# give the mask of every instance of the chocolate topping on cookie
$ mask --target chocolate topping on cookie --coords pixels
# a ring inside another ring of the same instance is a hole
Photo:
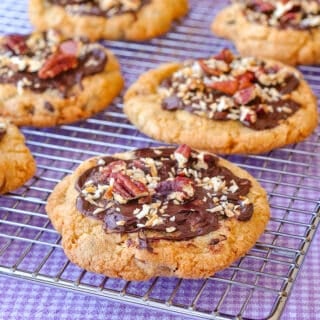
[[[243,0],[239,3],[243,5],[243,11],[247,19],[252,22],[283,29],[287,28],[302,29],[320,28],[320,0],[281,0],[283,1],[275,0]]]
[[[300,86],[300,77],[286,67],[274,62],[267,62],[254,58],[248,58],[234,57],[230,50],[225,49],[214,57],[186,62],[184,66],[174,73],[171,77],[164,80],[159,88],[159,93],[163,97],[162,108],[169,111],[178,110],[185,110],[194,114],[216,120],[231,120],[240,121],[243,125],[255,130],[263,130],[273,128],[292,115],[300,108],[299,104],[290,98],[290,94]]]
[[[98,44],[90,44],[82,40],[65,40],[56,32],[51,30],[45,33],[36,32],[30,35],[8,35],[2,38],[0,45],[0,84],[13,83],[17,85],[18,92],[22,93],[24,89],[28,89],[38,92],[43,92],[48,89],[53,89],[57,90],[64,96],[68,96],[71,94],[70,89],[76,84],[81,85],[81,81],[83,77],[98,73],[104,70],[108,58],[103,47]]]
[[[128,233],[137,232],[148,242],[162,239],[179,241],[191,239],[219,229],[221,219],[237,219],[241,221],[249,220],[253,213],[253,205],[247,197],[251,187],[251,181],[236,176],[229,170],[219,164],[219,159],[212,155],[191,150],[187,145],[181,145],[177,149],[171,148],[142,149],[135,152],[133,160],[121,160],[111,157],[100,158],[95,166],[80,176],[77,182],[76,189],[80,192],[77,200],[77,208],[82,214],[102,220],[107,233]]]
[[[69,14],[78,15],[91,15],[107,17],[111,17],[115,15],[123,14],[128,13],[134,13],[140,10],[146,4],[150,3],[150,0],[49,0],[50,3],[57,5],[64,6]]]

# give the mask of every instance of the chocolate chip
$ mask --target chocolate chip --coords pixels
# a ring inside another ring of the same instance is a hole
[[[212,239],[209,244],[210,245],[215,245],[219,243],[221,241],[218,239]]]
[[[225,120],[227,117],[228,113],[226,112],[216,112],[214,115],[214,120]]]
[[[182,104],[180,99],[176,96],[174,95],[164,99],[162,103],[163,108],[169,110],[176,110],[180,108],[181,108]]]
[[[249,203],[251,204],[241,204],[240,207],[240,215],[236,218],[240,221],[247,221],[251,219],[253,212],[253,204]]]
[[[55,110],[54,106],[49,102],[47,101],[45,101],[44,106],[44,108],[48,111],[53,113]]]
[[[83,61],[82,59],[81,64],[83,67],[83,76],[86,76],[101,72],[102,72],[108,59],[108,57],[105,52],[99,48],[100,49],[95,49],[91,50],[88,54],[84,56]]]
[[[295,90],[298,86],[299,86],[300,82],[294,75],[290,75],[289,77],[285,79],[285,85],[281,88],[280,93],[284,95],[284,94],[288,94]]]
[[[149,243],[148,238],[140,238],[139,236],[139,243],[138,247],[139,249],[143,249],[149,251],[149,252],[153,252],[153,250]]]
[[[24,108],[25,112],[30,113],[28,114],[34,115],[35,107],[32,105],[25,105]]]
[[[228,20],[226,23],[226,24],[231,25],[235,24],[236,22],[236,20],[232,19],[233,20]]]
[[[115,211],[111,212],[113,213],[109,213],[105,215],[104,221],[106,225],[107,229],[111,230],[118,229],[119,229],[119,224],[118,226],[117,222],[124,221],[126,220],[124,216],[122,214]]]

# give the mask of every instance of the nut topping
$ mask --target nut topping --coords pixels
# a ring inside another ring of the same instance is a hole
[[[44,79],[53,78],[61,73],[66,71],[77,67],[78,62],[76,56],[64,53],[65,52],[57,52],[49,57],[44,64],[40,70],[39,69],[38,75],[40,79]]]
[[[162,98],[162,108],[169,111],[184,110],[200,116],[219,121],[224,121],[228,120],[239,121],[244,125],[255,130],[261,130],[273,128],[292,115],[299,109],[300,105],[294,101],[290,99],[291,93],[299,87],[300,83],[299,76],[290,69],[275,62],[266,62],[260,59],[235,57],[228,49],[224,49],[217,55],[208,59],[202,59],[194,61],[188,61],[183,67],[172,74],[170,78],[164,80],[157,91]],[[261,113],[261,104],[266,106]],[[288,108],[290,112],[285,112]]]
[[[219,221],[227,219],[250,220],[252,213],[253,206],[247,196],[251,186],[250,181],[237,177],[227,169],[218,164],[218,158],[212,155],[191,150],[187,145],[181,145],[176,150],[172,148],[144,149],[136,151],[131,160],[121,160],[110,157],[106,157],[97,159],[97,165],[80,176],[76,187],[79,192],[77,203],[78,210],[85,214],[104,221],[106,232],[117,232],[122,233],[141,232],[148,241],[155,241],[161,239],[182,241],[206,234],[219,228]],[[179,156],[186,160],[181,162]],[[151,174],[155,169],[155,175]],[[147,235],[150,230],[151,235]]]
[[[185,165],[188,161],[191,154],[191,148],[188,146],[184,144],[178,147],[174,153],[175,159],[177,160],[179,167],[184,167]]]
[[[308,29],[320,26],[320,2],[316,0],[287,0],[283,1],[275,0],[242,0],[238,1],[242,7],[245,15],[249,21],[280,28]]]
[[[38,92],[42,92],[48,89],[55,89],[64,97],[68,97],[69,92],[71,93],[73,86],[77,85],[81,85],[82,78],[103,71],[107,61],[107,57],[104,48],[98,44],[89,44],[79,39],[67,40],[63,40],[61,35],[57,31],[49,30],[46,32],[35,32],[29,35],[11,35],[5,36],[0,44],[0,83],[11,83],[17,85],[18,94],[22,94],[25,89],[29,89]]]
[[[134,181],[128,176],[118,172],[116,173],[112,173],[110,177],[114,179],[113,188],[114,192],[118,194],[123,198],[122,202],[126,203],[129,199],[130,200],[147,196],[149,193],[147,187],[142,183],[138,181]]]
[[[131,12],[135,12],[139,10],[143,5],[147,4],[151,0],[47,0],[51,3],[57,5],[64,6],[66,10],[69,14],[76,15],[90,15],[110,17],[116,15]]]
[[[4,44],[15,54],[18,55],[25,54],[28,50],[25,39],[25,36],[16,34],[12,34],[12,35],[5,36],[4,40]]]
[[[212,88],[228,95],[232,95],[236,93],[238,89],[238,81],[234,80],[228,80],[226,81],[220,81],[211,83],[210,86]]]

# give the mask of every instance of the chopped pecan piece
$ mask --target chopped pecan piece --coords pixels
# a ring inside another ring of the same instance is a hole
[[[257,120],[257,113],[253,110],[248,107],[242,107],[241,112],[240,120],[244,122],[251,123],[255,123]]]
[[[269,13],[273,12],[276,8],[275,7],[272,3],[260,0],[253,0],[250,6],[254,11],[257,11],[263,13]]]
[[[250,123],[254,123],[258,120],[257,119],[256,113],[248,113],[245,118],[244,121]]]
[[[256,110],[257,115],[263,115],[269,112],[268,107],[268,105],[264,104],[259,104]]]
[[[292,22],[299,22],[301,18],[301,14],[300,14],[296,12],[289,12],[285,13],[280,19],[280,21],[282,24],[286,24]]]
[[[198,61],[200,65],[204,72],[210,75],[217,76],[221,75],[222,73],[222,71],[216,68],[209,67],[207,63],[206,64],[204,59],[199,59]]]
[[[217,60],[222,60],[229,64],[233,61],[234,57],[232,53],[229,49],[223,49],[220,53],[213,57]]]
[[[194,190],[194,181],[186,177],[178,176],[172,180],[168,180],[160,182],[157,186],[156,188],[156,192],[163,196],[167,196],[172,193],[175,192],[179,192],[183,193],[183,197],[184,199],[188,199],[193,196]]]
[[[254,86],[252,86],[245,89],[238,91],[234,96],[235,101],[239,104],[241,105],[245,105],[247,104],[256,98],[257,94]]]
[[[182,145],[181,145],[175,150],[174,155],[176,160],[177,160],[179,167],[183,167],[188,161],[189,158],[191,154],[191,148],[188,146],[184,144]]]
[[[246,72],[236,77],[239,86],[238,89],[239,90],[247,88],[253,85],[253,81],[255,78],[255,76],[253,72],[247,71]]]
[[[61,73],[77,67],[78,63],[77,57],[74,55],[68,54],[61,52],[57,52],[48,57],[48,58],[40,70],[39,69],[38,75],[40,79],[44,79],[53,78]]]
[[[148,196],[149,192],[146,186],[142,183],[141,182],[132,180],[129,176],[118,172],[119,173],[112,173],[110,177],[114,178],[113,192],[119,194],[124,200],[128,201],[130,200]]]
[[[17,34],[13,34],[5,37],[4,42],[4,43],[13,53],[17,55],[21,55],[25,54],[28,50],[28,48],[25,40],[25,36]]]
[[[238,89],[238,81],[236,80],[225,80],[227,81],[222,81],[210,83],[209,86],[214,89],[222,92],[228,95],[232,95],[236,93]]]
[[[106,166],[103,169],[100,174],[99,181],[101,183],[106,183],[110,177],[112,173],[116,173],[121,171],[125,169],[126,167],[126,162],[122,160],[118,160],[110,163]]]

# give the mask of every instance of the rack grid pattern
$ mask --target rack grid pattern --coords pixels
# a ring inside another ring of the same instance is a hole
[[[160,145],[159,143],[139,133],[127,120],[122,111],[121,98],[117,98],[111,107],[94,117],[79,123],[48,129],[23,128],[27,142],[37,161],[38,168],[36,176],[20,189],[0,198],[0,272],[5,275],[18,277],[85,293],[159,309],[206,318],[225,319],[235,318],[252,319],[277,319],[280,315],[320,220],[319,208],[320,200],[320,132],[319,128],[306,142],[273,151],[267,154],[252,156],[232,156],[228,158],[255,176],[268,191],[272,214],[272,218],[265,232],[253,249],[229,268],[205,280],[190,280],[157,278],[144,282],[128,282],[86,272],[68,261],[60,245],[61,238],[53,228],[45,212],[46,199],[59,181],[76,168],[78,164],[89,157],[101,154],[118,152],[134,148]],[[213,37],[209,30],[210,23],[216,12],[225,5],[227,1],[191,0],[191,11],[187,18],[176,24],[170,33],[163,37],[144,43],[104,42],[119,58],[126,81],[126,88],[136,79],[139,74],[164,62],[211,55],[226,47],[234,48],[227,41]],[[10,0],[3,0],[0,4],[0,19],[1,33],[26,32],[32,29],[27,19],[27,1],[17,0],[13,7]],[[316,94],[320,97],[320,67],[306,66],[300,68]]]

